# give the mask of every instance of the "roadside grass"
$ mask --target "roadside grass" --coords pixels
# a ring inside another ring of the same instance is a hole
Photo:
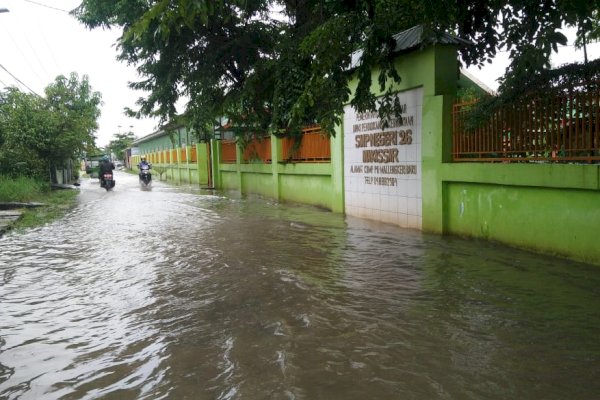
[[[43,206],[32,208],[24,208],[20,210],[23,211],[21,218],[12,225],[11,229],[18,231],[22,231],[26,229],[43,225],[61,217],[74,206],[77,200],[78,190],[52,190],[49,184],[32,179],[22,177],[14,179],[0,176],[0,202],[34,202],[43,203]]]
[[[39,198],[39,195],[44,192],[44,185],[39,181],[29,178],[22,177],[14,178],[5,177],[0,175],[0,202],[20,202],[33,201],[34,198]]]

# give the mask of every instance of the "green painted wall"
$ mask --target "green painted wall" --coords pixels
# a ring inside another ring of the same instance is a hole
[[[442,179],[447,190],[444,199],[445,212],[444,233],[501,241],[508,244],[593,263],[600,264],[600,243],[597,237],[600,224],[600,165],[550,164],[498,164],[466,163],[462,164],[445,164],[442,169]]]
[[[207,185],[211,184],[209,175],[210,173],[210,164],[209,153],[210,145],[207,143],[201,143],[197,145],[197,167],[193,174],[197,177],[193,182],[203,185]]]
[[[194,132],[184,127],[179,127],[170,131],[169,135],[164,131],[152,133],[146,137],[136,141],[133,145],[140,149],[141,154],[146,154],[158,151],[166,150],[194,145],[197,141]]]
[[[331,176],[315,175],[280,175],[280,184],[281,198],[286,200],[300,203],[309,204],[329,209],[332,208],[333,193],[332,192]]]
[[[230,190],[240,190],[240,185],[239,178],[237,172],[233,171],[222,170],[219,172],[220,178],[220,184],[219,189]]]
[[[273,184],[273,177],[271,174],[261,173],[242,173],[242,193],[249,193],[256,194],[268,197],[272,197],[272,192],[271,187]]]
[[[210,183],[210,159],[209,150],[211,145],[206,143],[197,143],[189,137],[190,135],[183,128],[177,131],[177,135],[181,135],[181,141],[189,140],[192,144],[188,144],[183,148],[176,147],[168,150],[178,150],[177,158],[166,164],[154,162],[153,167],[157,177],[179,184],[196,184],[207,187]],[[166,133],[163,132],[162,135],[154,134],[145,139],[141,139],[136,145],[140,150],[140,154],[148,155],[159,151],[167,139],[170,144],[171,142]],[[197,153],[197,162],[189,162],[192,149],[195,145]],[[138,164],[140,156],[133,156],[132,160],[133,166]],[[164,170],[163,174],[158,174],[158,170]],[[182,161],[184,158],[188,161]]]
[[[163,137],[158,137],[150,141],[144,142],[139,143],[137,147],[139,148],[141,154],[146,154],[157,151],[172,149],[173,147],[171,140],[166,136],[161,136]]]
[[[447,209],[447,231],[455,234],[496,240],[536,250],[580,259],[586,261],[600,260],[600,248],[598,236],[598,230],[600,218],[600,191],[562,189],[538,187],[525,187],[454,182],[448,184]]]
[[[336,188],[333,182],[334,169],[331,163],[279,163],[281,152],[281,141],[272,135],[271,139],[272,149],[272,163],[268,164],[256,163],[240,163],[240,156],[242,150],[238,148],[237,164],[220,164],[218,158],[220,141],[214,141],[213,150],[216,155],[213,159],[212,169],[216,188],[228,190],[236,190],[243,194],[256,194],[281,201],[299,202],[326,208],[336,211],[344,211],[341,203],[343,196],[334,195]],[[334,140],[332,140],[332,153],[342,151],[339,149],[334,150]],[[339,179],[343,181],[341,174]],[[342,189],[338,185],[337,190]]]

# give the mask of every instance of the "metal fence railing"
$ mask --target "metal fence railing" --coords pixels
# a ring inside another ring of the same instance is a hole
[[[303,134],[301,138],[301,142],[297,145],[292,138],[286,138],[282,139],[282,159],[297,162],[327,162],[331,160],[331,155],[330,138],[318,125],[303,129]]]
[[[281,160],[285,161],[310,163],[313,162],[330,162],[331,158],[331,148],[329,136],[317,125],[304,128],[300,143],[296,143],[294,138],[288,138],[276,139],[281,141]],[[243,146],[243,152],[241,156],[242,162],[251,162],[255,161],[267,164],[271,163],[273,159],[271,152],[271,141],[273,137],[269,136],[254,137]],[[235,140],[220,140],[221,163],[235,163],[236,159],[237,145]]]
[[[262,137],[255,137],[250,141],[247,144],[244,148],[242,158],[243,162],[258,161],[265,163],[271,163],[272,159],[271,150],[271,136],[264,136]]]
[[[226,163],[236,163],[236,144],[235,140],[221,140],[220,142],[221,162]]]
[[[506,106],[493,113],[485,123],[473,128],[469,127],[468,118],[476,103],[470,102],[455,104],[453,108],[453,129],[452,152],[453,160],[459,162],[469,161],[488,162],[576,162],[596,163],[600,161],[600,90],[591,91],[564,93],[554,96],[532,100],[523,103]]]

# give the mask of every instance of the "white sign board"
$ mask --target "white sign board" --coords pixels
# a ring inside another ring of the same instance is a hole
[[[422,175],[421,138],[423,92],[422,87],[397,94],[402,108],[402,116],[389,121],[388,127],[382,130],[382,123],[377,112],[369,113],[358,113],[350,106],[345,106],[344,121],[344,166],[345,212],[349,215],[392,223],[404,227],[421,229],[422,219],[422,192],[421,179]]]

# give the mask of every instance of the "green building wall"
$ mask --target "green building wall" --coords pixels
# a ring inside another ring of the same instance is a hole
[[[336,177],[332,163],[328,162],[318,163],[280,163],[281,153],[281,141],[272,135],[271,139],[272,149],[272,160],[271,164],[255,163],[241,163],[240,156],[243,152],[241,148],[237,148],[237,164],[227,164],[221,163],[216,156],[213,162],[215,188],[238,191],[242,194],[255,194],[281,201],[294,202],[317,206],[339,212],[343,211],[342,201],[343,196],[336,195],[334,182],[342,177]],[[220,155],[220,141],[215,141],[214,152]]]
[[[493,240],[538,251],[592,263],[600,264],[600,240],[597,235],[600,224],[600,165],[552,164],[496,164],[470,163],[466,164],[445,164],[442,172],[446,195],[443,200],[445,208],[445,221],[443,233]]]

